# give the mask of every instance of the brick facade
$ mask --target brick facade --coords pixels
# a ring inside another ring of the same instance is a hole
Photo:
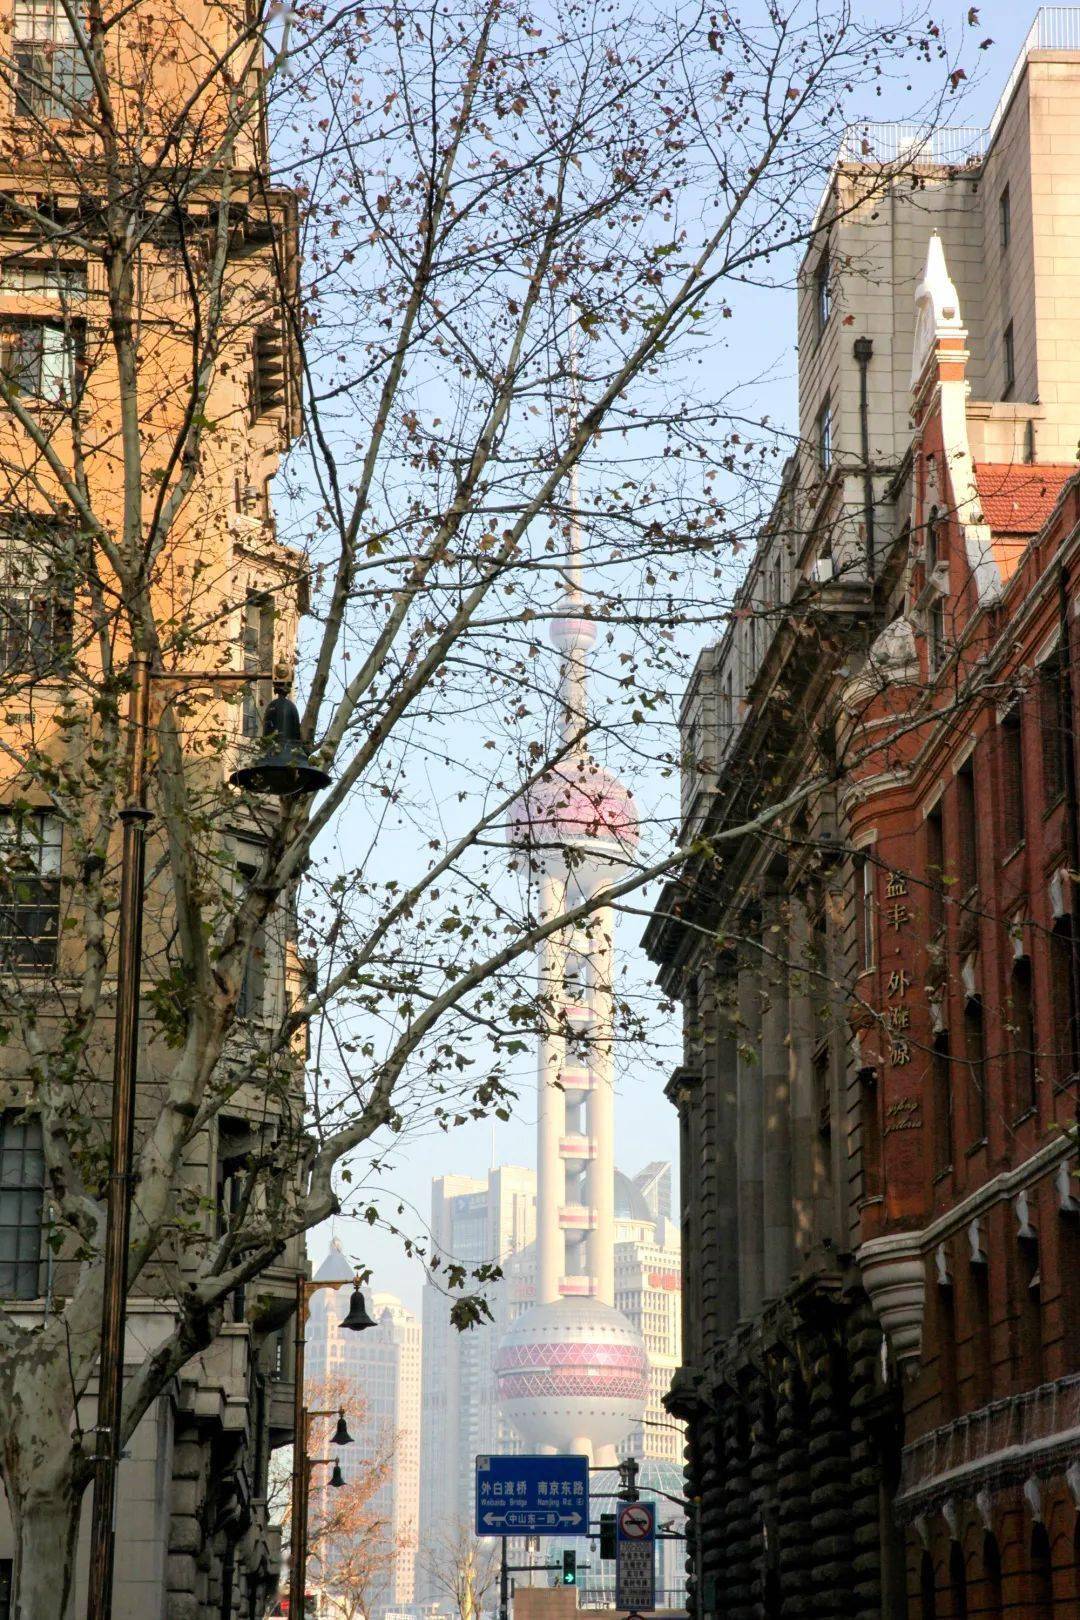
[[[1080,1309],[1073,1297],[1080,1231],[1076,1138],[1080,956],[1072,928],[1080,848],[1076,766],[1080,489],[1074,457],[1080,380],[1048,243],[1080,213],[1078,168],[1060,161],[1080,135],[1074,100],[1080,53],[1051,49],[1053,20],[1038,25],[987,136],[964,166],[926,165],[879,206],[883,169],[839,161],[830,194],[847,210],[806,256],[799,289],[800,439],[721,642],[701,657],[683,708],[683,838],[698,850],[662,894],[645,938],[663,986],[684,1008],[684,1057],[667,1090],[681,1118],[685,1354],[668,1405],[688,1422],[687,1491],[700,1500],[693,1608],[700,1620],[742,1620],[769,1614],[884,1620],[1080,1614],[1076,1510],[1080,1497]],[[831,407],[831,462],[821,468],[814,424]],[[815,287],[831,277],[824,310]]]

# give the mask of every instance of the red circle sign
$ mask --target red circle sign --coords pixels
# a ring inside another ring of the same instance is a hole
[[[636,1504],[630,1504],[622,1508],[620,1515],[620,1526],[623,1536],[630,1539],[640,1539],[648,1536],[652,1526],[652,1515],[648,1507]]]

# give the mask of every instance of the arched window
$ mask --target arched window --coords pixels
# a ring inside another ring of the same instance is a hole
[[[1054,1599],[1053,1594],[1052,1558],[1049,1537],[1044,1524],[1035,1524],[1031,1540],[1031,1620],[1053,1620]]]
[[[999,1546],[996,1537],[989,1532],[984,1536],[983,1547],[983,1562],[984,1584],[981,1611],[990,1620],[1002,1620],[1003,1610],[1001,1563]]]
[[[959,1542],[953,1541],[950,1546],[949,1565],[949,1578],[953,1620],[967,1620],[968,1612],[966,1566],[962,1547]]]
[[[920,1577],[921,1620],[937,1620],[936,1588],[934,1566],[930,1553],[925,1551],[922,1555]]]

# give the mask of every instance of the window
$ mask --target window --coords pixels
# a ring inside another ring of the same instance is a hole
[[[0,968],[50,968],[56,965],[59,924],[62,824],[56,815],[34,812],[17,815],[6,809],[0,812]]]
[[[949,1039],[947,1032],[940,1032],[934,1037],[931,1058],[935,1169],[940,1173],[952,1166],[954,1152],[953,1123],[953,1107]]]
[[[4,318],[0,323],[0,373],[10,392],[51,405],[71,404],[76,396],[77,333],[60,322],[24,319]]]
[[[931,933],[936,934],[944,926],[944,839],[942,806],[940,799],[928,813],[926,819],[926,871],[928,890],[928,920]]]
[[[1011,237],[1011,210],[1010,189],[1007,183],[999,195],[999,233],[1000,245],[1002,249],[1009,247]]]
[[[816,333],[820,337],[828,323],[831,311],[831,291],[830,282],[831,264],[827,249],[820,258],[815,276]]]
[[[977,811],[973,760],[969,758],[956,774],[956,816],[957,842],[955,871],[961,896],[966,895],[978,880],[977,835]]]
[[[1037,1097],[1037,1072],[1032,971],[1030,958],[1023,956],[1014,961],[1011,985],[1011,1036],[1014,1052],[1015,1107],[1018,1114],[1035,1108]]]
[[[240,1019],[257,1018],[263,1017],[266,979],[266,953],[267,941],[265,925],[259,925],[254,934],[237,1002],[236,1015]],[[239,864],[238,872],[245,885],[250,883],[256,875],[257,868],[253,865]]]
[[[241,1145],[237,1138],[245,1134],[242,1129],[230,1128],[230,1122],[222,1121],[219,1128],[217,1176],[217,1214],[218,1236],[224,1236],[234,1221],[242,1215],[250,1166],[248,1153],[239,1150]],[[245,1289],[243,1283],[227,1298],[226,1307],[230,1320],[241,1323],[244,1319]]]
[[[855,857],[854,864],[855,887],[854,892],[856,935],[856,971],[861,974],[873,968],[875,959],[874,900],[874,863],[869,854],[864,851]]]
[[[955,1620],[967,1620],[968,1614],[966,1569],[962,1547],[954,1539],[950,1544],[949,1567],[949,1576],[952,1605],[952,1615]]]
[[[46,676],[70,653],[73,603],[73,586],[68,529],[48,520],[0,520],[0,671],[11,674],[24,673]]]
[[[987,1132],[987,1114],[984,1021],[983,1005],[980,997],[968,997],[965,1004],[964,1020],[965,1058],[968,1070],[970,1107],[969,1122],[973,1143],[985,1140]]]
[[[1012,392],[1015,384],[1015,358],[1013,324],[1010,320],[1003,334],[1003,383],[1002,398],[1007,399]]]
[[[1056,1035],[1059,1086],[1071,1085],[1073,1077],[1080,1072],[1080,1034],[1073,968],[1073,931],[1072,918],[1066,915],[1056,919],[1050,941],[1051,965],[1051,1026]]]
[[[832,463],[832,433],[831,404],[827,395],[819,412],[817,422],[817,453],[819,466],[822,471],[828,471]]]
[[[929,669],[932,674],[941,668],[947,654],[947,647],[945,613],[945,599],[941,594],[935,593],[929,607],[927,621],[928,653]]]
[[[1025,815],[1022,718],[1021,707],[1017,702],[1002,719],[1000,732],[1002,757],[1002,789],[1004,800],[1005,844],[1006,852],[1015,849],[1025,839]]]
[[[87,273],[84,265],[54,264],[26,261],[20,258],[6,260],[0,269],[0,292],[27,294],[43,298],[56,298],[64,302],[83,302],[87,293]]]
[[[32,1299],[38,1297],[44,1179],[44,1160],[40,1122],[11,1112],[0,1115],[0,1299]]]
[[[285,349],[282,332],[275,326],[265,326],[257,329],[254,340],[253,359],[253,387],[252,412],[255,419],[273,413],[283,412],[287,403]]]
[[[1045,802],[1048,807],[1063,795],[1065,783],[1065,760],[1063,714],[1065,707],[1063,692],[1063,672],[1059,648],[1040,665],[1039,693],[1040,728],[1042,741],[1043,784]]]
[[[1031,1545],[1031,1564],[1030,1607],[1026,1608],[1030,1620],[1051,1620],[1055,1608],[1052,1552],[1048,1533],[1043,1523],[1037,1523],[1032,1530]]]
[[[16,73],[15,110],[17,117],[71,120],[75,103],[85,102],[90,97],[92,82],[88,66],[61,0],[14,0],[13,47]]]
[[[243,666],[246,673],[271,672],[274,646],[274,609],[272,599],[264,593],[249,593],[244,605],[243,616]],[[253,738],[260,736],[262,711],[269,699],[269,695],[261,689],[266,683],[254,683],[244,688],[242,729],[244,737]]]

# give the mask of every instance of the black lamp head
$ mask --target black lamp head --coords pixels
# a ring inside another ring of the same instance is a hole
[[[332,1439],[333,1445],[347,1445],[353,1443],[352,1436],[348,1433],[344,1409],[340,1409],[339,1418]]]
[[[341,1326],[352,1331],[361,1331],[378,1325],[370,1315],[367,1310],[361,1289],[357,1286],[352,1291],[348,1313],[342,1321]]]
[[[262,729],[263,753],[257,761],[232,773],[229,779],[231,784],[253,793],[286,797],[313,793],[328,785],[332,779],[328,773],[311,764],[302,743],[299,713],[283,682],[276,684],[276,694],[265,710]]]
[[[329,1483],[331,1488],[342,1488],[346,1482],[340,1468],[340,1464],[335,1461]]]

